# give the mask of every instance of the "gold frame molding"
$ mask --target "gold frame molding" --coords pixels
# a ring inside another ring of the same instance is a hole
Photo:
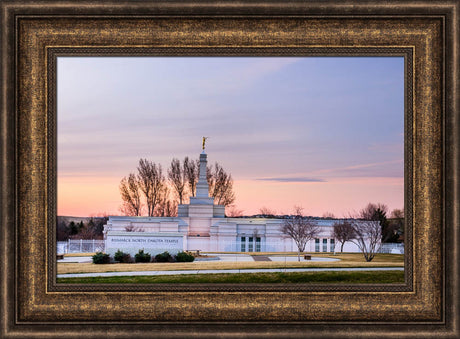
[[[457,1],[396,2],[381,4],[374,2],[249,2],[245,3],[175,1],[122,3],[106,1],[96,2],[51,1],[39,6],[33,0],[1,2],[2,16],[2,82],[1,149],[2,199],[0,252],[1,284],[0,336],[8,338],[21,336],[72,337],[211,337],[347,337],[418,337],[439,336],[455,338],[460,336],[459,293],[459,135],[458,88],[459,78],[459,5]],[[55,280],[54,246],[56,182],[55,61],[59,55],[403,55],[406,60],[405,187],[408,235],[405,284],[390,285],[355,286],[270,285],[195,286],[59,285]]]

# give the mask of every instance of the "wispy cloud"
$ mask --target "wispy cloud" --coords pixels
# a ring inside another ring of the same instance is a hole
[[[348,171],[353,171],[363,169],[379,167],[381,166],[395,164],[399,164],[403,163],[403,159],[397,159],[399,160],[394,160],[382,162],[378,162],[361,164],[343,167],[336,168],[324,169],[316,171],[313,172],[315,173],[336,173]]]
[[[266,181],[285,182],[325,182],[325,180],[318,178],[298,177],[274,177],[270,178],[258,178],[255,180],[262,181]]]

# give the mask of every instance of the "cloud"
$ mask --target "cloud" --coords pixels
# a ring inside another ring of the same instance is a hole
[[[262,181],[266,181],[285,182],[325,182],[325,180],[317,178],[299,177],[275,177],[271,178],[258,178],[255,180]]]
[[[363,176],[380,177],[403,177],[404,173],[404,159],[396,159],[398,160],[393,160],[381,162],[367,163],[343,167],[318,170],[311,173],[329,176],[358,176],[365,177]]]

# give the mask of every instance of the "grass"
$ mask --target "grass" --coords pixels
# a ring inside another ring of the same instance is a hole
[[[90,253],[92,252],[85,252],[83,253],[68,253],[63,256],[68,257],[91,257],[96,254],[96,252]]]
[[[339,253],[336,255],[325,253],[316,253],[311,255],[321,257],[328,257],[341,260],[332,262],[322,261],[303,261],[299,262],[295,261],[289,262],[243,262],[197,261],[189,263],[134,263],[124,264],[120,263],[103,265],[97,265],[90,263],[57,263],[57,274],[80,273],[122,272],[145,271],[191,270],[241,269],[270,268],[303,268],[307,267],[314,268],[363,267],[404,267],[404,255],[392,254],[377,254],[373,261],[369,262],[365,261],[362,254],[358,253]],[[297,256],[291,252],[288,255]],[[278,252],[276,255],[285,255]],[[271,256],[276,254],[268,253]]]
[[[80,284],[85,283],[95,284],[104,283],[117,284],[124,283],[137,284],[160,283],[231,283],[310,283],[355,284],[390,283],[404,283],[404,271],[374,271],[334,272],[330,271],[328,272],[295,272],[283,273],[279,272],[271,273],[244,273],[222,274],[205,274],[158,276],[124,276],[102,277],[68,278],[58,278],[57,283],[76,283]]]

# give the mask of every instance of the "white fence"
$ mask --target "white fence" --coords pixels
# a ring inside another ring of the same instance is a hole
[[[94,239],[90,240],[74,239],[70,239],[67,241],[62,242],[57,242],[57,254],[76,253],[87,253],[100,252],[104,252],[105,246],[105,240],[96,240]]]
[[[404,254],[404,244],[402,243],[383,243],[380,248],[379,253],[402,254]]]
[[[248,253],[255,252],[297,252],[297,245],[290,239],[286,239],[286,241],[270,242],[266,242],[262,238],[260,242],[256,241],[249,242],[249,240],[243,241],[225,241],[221,240],[218,245],[214,244],[207,248],[208,244],[204,246],[197,241],[188,241],[187,246],[187,250],[198,250],[206,252],[244,252]],[[334,253],[334,246],[329,242],[324,245],[321,242],[321,246],[316,247],[314,242],[308,244],[303,252]]]
[[[290,242],[286,243],[280,242],[273,243],[269,242],[262,242],[258,245],[255,241],[250,247],[249,244],[245,244],[245,250],[242,249],[242,245],[241,242],[229,241],[231,242],[224,242],[221,245],[220,251],[236,252],[242,252],[246,251],[251,252],[286,252],[295,251],[298,249]],[[61,242],[57,242],[57,254],[76,253],[82,253],[105,252],[105,240],[92,240],[70,239],[67,241]],[[404,254],[404,243],[383,243],[378,253],[389,253]],[[308,248],[305,249],[306,252],[312,251],[325,252],[321,243],[320,249]],[[329,243],[327,249],[328,252],[333,251]],[[336,252],[340,248],[339,244],[336,244]],[[200,248],[190,248],[194,246],[190,244],[189,249],[202,249]]]
[[[221,246],[219,251],[236,252],[296,252],[297,248],[294,243],[290,241],[286,242],[278,242],[274,243],[270,242],[261,242],[260,245],[254,243],[250,246],[247,244],[243,244],[239,241],[236,242],[233,241],[229,242],[222,242],[220,246]],[[329,240],[326,244],[322,242],[318,243],[309,242],[305,248],[305,252],[325,253],[334,252],[334,246],[336,252],[340,252],[340,244],[331,244]],[[404,254],[404,243],[383,243],[378,252],[381,253],[400,254]],[[347,242],[344,247],[344,252],[353,252],[360,253],[358,247],[351,243]],[[194,247],[189,249],[195,249]]]

